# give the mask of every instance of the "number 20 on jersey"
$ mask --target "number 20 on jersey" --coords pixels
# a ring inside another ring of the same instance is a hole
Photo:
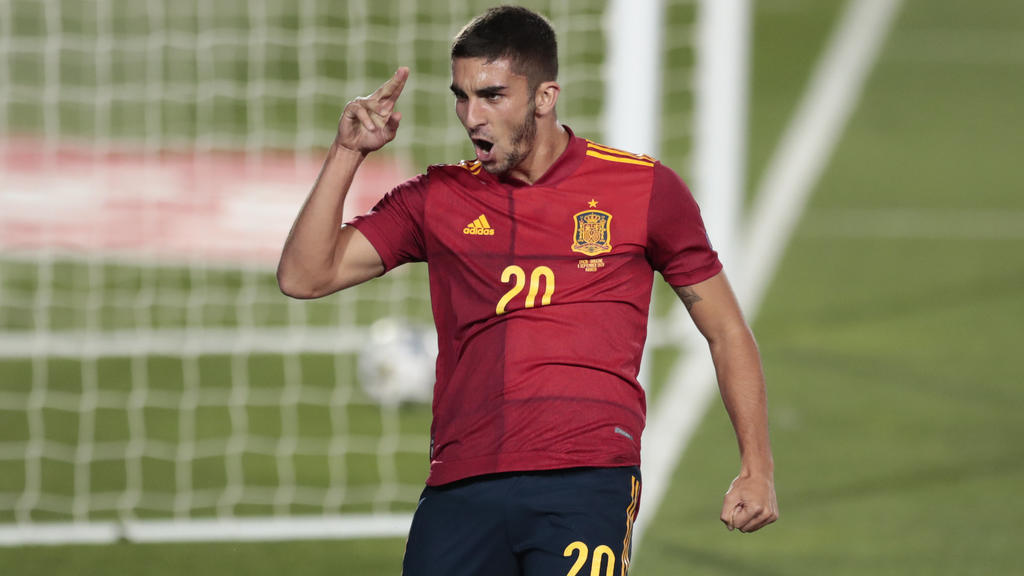
[[[522,267],[515,265],[509,265],[503,271],[500,279],[503,284],[513,283],[512,287],[501,297],[496,306],[496,315],[506,314],[509,303],[525,289],[528,275],[530,287],[525,300],[525,308],[533,308],[537,305],[536,301],[543,280],[544,292],[541,298],[540,306],[550,305],[555,289],[555,279],[553,270],[545,265],[538,266],[531,270],[529,274]]]

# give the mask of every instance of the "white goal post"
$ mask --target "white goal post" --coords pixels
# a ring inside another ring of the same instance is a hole
[[[428,163],[457,160],[472,153],[450,107],[447,46],[462,24],[494,2],[332,0],[188,2],[165,0],[0,0],[0,546],[83,543],[363,538],[405,535],[425,474],[430,406],[386,401],[360,381],[359,357],[379,320],[400,318],[418,330],[429,325],[428,291],[423,267],[407,266],[353,291],[316,302],[290,301],[276,291],[273,260],[331,139],[344,100],[369,92],[401,64],[413,69],[401,103],[403,126],[388,151],[359,174],[353,209],[357,210]],[[698,196],[713,242],[733,270],[744,184],[749,0],[529,0],[522,3],[549,16],[559,35],[563,94],[558,116],[582,135],[619,148],[654,155],[683,175]],[[678,362],[689,352],[679,303],[655,304],[649,328],[649,351],[668,351],[664,361],[645,355],[641,380],[647,385],[657,361]]]

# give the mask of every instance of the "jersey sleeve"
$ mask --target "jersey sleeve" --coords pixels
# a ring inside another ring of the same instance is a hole
[[[377,251],[387,271],[407,262],[426,261],[423,214],[428,187],[428,176],[424,174],[411,179],[399,185],[386,194],[368,213],[357,217],[346,223],[358,229],[369,241]]]
[[[712,248],[697,204],[689,190],[675,172],[660,163],[656,163],[648,216],[647,256],[654,269],[659,271],[671,286],[688,286],[707,280],[720,272],[722,268],[716,251]]]

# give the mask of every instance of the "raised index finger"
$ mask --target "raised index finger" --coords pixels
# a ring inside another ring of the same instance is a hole
[[[409,75],[409,68],[404,66],[398,68],[393,76],[386,82],[378,88],[372,96],[383,104],[388,103],[392,105],[396,102],[402,91]]]

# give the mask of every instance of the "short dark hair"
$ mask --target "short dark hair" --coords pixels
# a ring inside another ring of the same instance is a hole
[[[465,25],[454,39],[451,50],[451,58],[483,58],[490,62],[503,58],[509,58],[514,73],[526,76],[531,87],[536,87],[542,82],[557,80],[558,64],[556,35],[550,23],[541,15],[521,6],[503,5],[491,8]]]

